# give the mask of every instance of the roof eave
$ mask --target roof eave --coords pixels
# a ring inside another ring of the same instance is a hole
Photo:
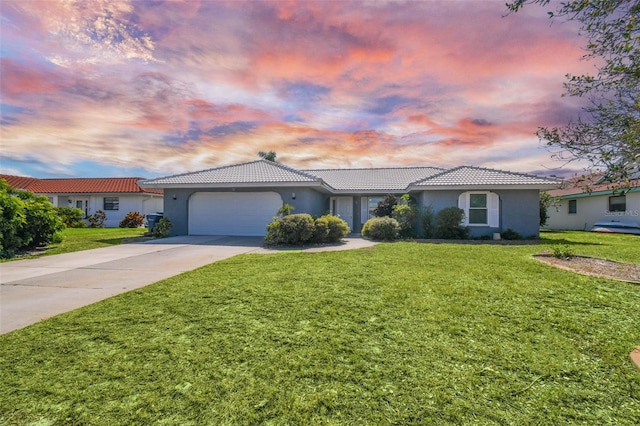
[[[488,191],[500,189],[512,189],[510,190],[519,189],[535,189],[540,190],[557,189],[560,184],[505,184],[489,185],[490,184],[483,185],[413,185],[408,188],[408,190],[417,191],[442,190],[469,190]]]
[[[280,187],[321,187],[331,191],[334,189],[332,188],[322,182],[239,182],[217,183],[162,183],[140,182],[140,186],[146,188],[169,189],[187,189],[191,188],[200,189],[217,189],[240,188],[257,188]]]
[[[560,199],[579,198],[595,196],[604,196],[619,195],[614,193],[615,189],[609,189],[603,191],[581,192],[560,195],[556,195],[550,194],[553,196]],[[628,189],[623,189],[620,195],[632,192],[640,192],[640,187],[635,187]]]

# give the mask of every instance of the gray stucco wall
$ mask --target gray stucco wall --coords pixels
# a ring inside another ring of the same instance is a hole
[[[320,215],[325,212],[324,207],[324,203],[325,195],[309,188],[293,187],[285,188],[244,188],[233,191],[230,189],[225,191],[221,190],[210,190],[205,188],[187,189],[165,189],[164,206],[164,217],[168,218],[172,223],[171,236],[184,235],[188,235],[189,199],[193,193],[200,192],[275,192],[280,194],[284,204],[291,204],[294,208],[294,213],[308,213],[314,215]],[[295,192],[295,199],[292,197]],[[277,212],[272,212],[276,216]]]
[[[539,235],[539,190],[495,190],[500,199],[500,228],[480,227],[474,226],[470,227],[472,237],[491,236],[495,232],[501,232],[510,228],[526,237]],[[280,193],[283,203],[291,204],[295,209],[293,213],[308,213],[315,216],[321,215],[327,212],[331,195],[322,193],[309,188],[297,187],[285,188],[250,188],[236,189],[235,192],[259,192],[268,191]],[[173,226],[171,232],[171,236],[188,234],[188,209],[190,196],[196,192],[233,192],[231,191],[209,190],[204,189],[166,189],[164,199],[164,216],[171,220]],[[416,200],[421,209],[431,204],[435,213],[447,207],[458,206],[458,196],[467,191],[461,190],[445,190],[443,191],[426,191],[411,194]],[[348,196],[353,196],[353,227],[352,232],[360,232],[361,213],[360,198],[362,194],[343,195]]]
[[[472,237],[491,236],[496,232],[502,232],[510,228],[524,237],[539,236],[539,190],[535,189],[525,190],[499,190],[491,191],[498,195],[500,200],[500,225],[497,229],[486,226],[469,226]],[[421,208],[431,205],[435,213],[447,207],[458,206],[458,196],[467,190],[446,191],[427,191],[415,196]]]
[[[500,196],[501,204],[501,231],[511,228],[519,233],[523,237],[539,236],[540,224],[539,201],[539,190],[503,190],[499,191],[494,191]]]

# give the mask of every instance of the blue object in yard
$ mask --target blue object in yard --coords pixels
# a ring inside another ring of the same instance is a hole
[[[595,223],[591,229],[591,231],[595,232],[606,233],[614,233],[631,234],[640,235],[640,223],[635,221],[627,220],[615,220],[606,220],[600,221]]]
[[[161,213],[158,213],[154,214],[149,214],[146,216],[149,232],[153,231],[153,229],[155,226],[163,216],[163,214]]]

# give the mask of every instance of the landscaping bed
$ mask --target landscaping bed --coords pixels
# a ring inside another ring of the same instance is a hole
[[[640,283],[640,265],[636,264],[616,262],[611,260],[582,256],[574,256],[563,258],[556,257],[550,254],[540,254],[533,257],[545,263],[563,269],[586,275],[612,279],[636,283]]]

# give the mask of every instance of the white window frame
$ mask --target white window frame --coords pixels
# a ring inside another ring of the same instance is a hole
[[[380,201],[384,200],[384,196],[373,196],[369,197],[363,196],[361,199],[361,223],[364,224],[368,220],[375,217],[369,204],[372,199],[377,199]]]
[[[111,196],[107,197],[103,197],[103,210],[106,211],[119,211],[120,203],[120,197],[116,197]],[[109,199],[109,206],[112,208],[107,208],[107,199]]]
[[[499,197],[496,193],[489,191],[468,191],[461,194],[458,199],[458,207],[464,210],[465,216],[463,220],[463,225],[473,227],[484,227],[499,228],[499,210],[500,208]],[[479,223],[469,223],[469,219],[470,201],[471,195],[475,195],[477,194],[482,194],[486,195],[487,203],[487,223],[477,224]]]

